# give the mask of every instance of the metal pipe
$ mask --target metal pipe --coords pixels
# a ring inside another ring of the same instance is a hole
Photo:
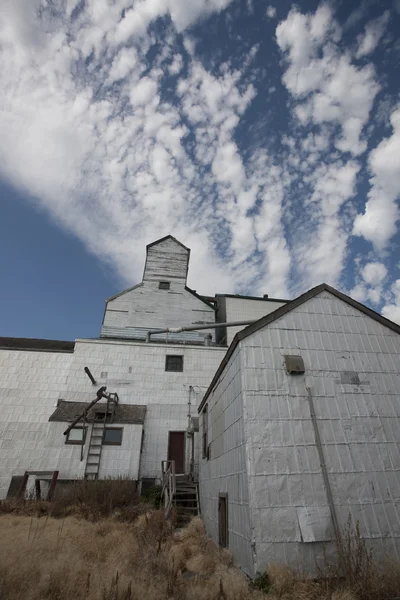
[[[97,385],[95,384],[97,383],[92,374],[89,368],[87,366],[83,368],[86,374],[87,374],[93,385]]]
[[[104,397],[106,397],[105,392],[107,388],[106,386],[102,386],[97,392],[97,397],[91,402],[88,405],[84,410],[82,414],[73,421],[64,432],[64,435],[67,435],[72,428],[83,418],[85,417],[92,406]]]
[[[327,469],[320,436],[311,389],[306,386],[311,417],[320,462],[322,474],[326,492],[328,504],[330,508],[334,530],[337,540],[340,540],[340,531],[335,507]]]
[[[235,322],[215,323],[211,323],[195,325],[186,326],[173,328],[168,328],[153,330],[149,330],[146,335],[146,342],[150,342],[150,338],[152,334],[171,333],[179,333],[185,331],[194,331],[208,329],[212,329],[220,327],[227,327],[244,326],[249,325],[256,322],[257,318],[252,320],[241,321]]]

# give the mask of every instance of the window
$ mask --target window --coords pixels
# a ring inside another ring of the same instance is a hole
[[[112,414],[112,412],[110,411],[101,410],[95,412],[95,420],[98,421],[104,421],[107,415],[107,418],[111,418]]]
[[[65,443],[68,444],[80,444],[80,445],[85,443],[86,433],[86,427],[78,426],[71,428],[66,437]]]
[[[165,371],[178,372],[182,372],[183,370],[183,356],[175,355],[167,355],[166,358]]]
[[[103,438],[103,445],[121,445],[122,441],[122,436],[123,428],[116,428],[106,427],[104,431]]]
[[[206,404],[202,413],[202,455],[203,459],[208,458],[208,405]]]
[[[159,284],[159,289],[168,290],[170,289],[170,282],[164,281],[160,281]]]

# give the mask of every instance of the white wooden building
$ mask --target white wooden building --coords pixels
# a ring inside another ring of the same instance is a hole
[[[170,458],[176,461],[177,471],[196,474],[198,466],[198,445],[190,424],[218,366],[226,353],[226,340],[216,342],[216,328],[186,331],[176,331],[183,326],[200,327],[216,321],[217,298],[204,298],[186,286],[191,251],[170,235],[147,246],[143,281],[108,300],[99,339],[77,339],[73,342],[0,337],[0,499],[17,490],[25,471],[59,472],[59,480],[69,480],[83,477],[94,471],[99,478],[122,475],[153,483],[161,474],[161,461]],[[90,449],[92,437],[104,418],[105,401],[101,400],[90,412],[86,423],[81,421],[67,437],[62,434],[70,424],[96,396],[97,389],[107,385],[107,392],[118,394],[118,406],[104,433],[99,467],[89,465],[97,461]],[[276,304],[275,300],[261,299],[255,302],[263,307],[266,315]],[[250,301],[247,320],[259,318],[259,310],[254,313]],[[154,333],[146,343],[149,332],[167,328],[176,330],[164,333]],[[96,382],[92,385],[84,367],[88,367]]]
[[[376,554],[400,559],[400,327],[330,287],[321,285],[259,320],[236,335],[199,407],[202,448],[199,472],[201,514],[208,531],[217,542],[230,547],[236,560],[250,576],[263,571],[268,563],[287,563],[313,571],[324,559],[324,544],[328,552],[332,551],[335,531],[344,526],[350,512],[354,524],[359,520],[361,533]]]
[[[241,568],[251,576],[263,571],[268,562],[288,562],[312,569],[322,558],[323,548],[351,513],[371,545],[398,558],[400,550],[400,360],[400,327],[324,284],[293,301],[222,294],[204,298],[187,286],[190,250],[170,235],[148,245],[142,282],[108,299],[99,338],[70,341],[0,338],[0,499],[17,492],[25,472],[39,472],[41,477],[58,470],[61,482],[87,477],[127,476],[148,484],[161,477],[161,460],[174,459],[177,471],[199,479],[201,513],[210,534],[223,545],[228,545]],[[119,400],[116,406],[101,399],[66,436],[65,431],[104,387]],[[223,324],[243,322],[234,328]],[[86,367],[96,382],[90,382]]]

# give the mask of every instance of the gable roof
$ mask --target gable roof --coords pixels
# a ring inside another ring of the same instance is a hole
[[[146,249],[148,249],[153,246],[158,244],[168,239],[172,240],[178,244],[191,254],[190,253],[190,249],[183,244],[173,236],[171,235],[167,235],[153,242],[146,245]]]
[[[332,287],[324,283],[311,289],[295,299],[280,307],[237,333],[234,338],[226,354],[217,370],[209,387],[203,399],[198,408],[198,412],[200,412],[228,362],[239,342],[278,319],[322,292],[327,291],[344,302],[363,313],[369,317],[399,334],[400,334],[400,326],[384,317],[378,313]]]

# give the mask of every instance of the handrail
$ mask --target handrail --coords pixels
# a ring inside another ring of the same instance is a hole
[[[175,460],[166,460],[161,462],[162,480],[162,490],[161,495],[164,500],[164,504],[165,516],[168,517],[172,508],[173,503],[173,499],[175,495],[176,491]]]

